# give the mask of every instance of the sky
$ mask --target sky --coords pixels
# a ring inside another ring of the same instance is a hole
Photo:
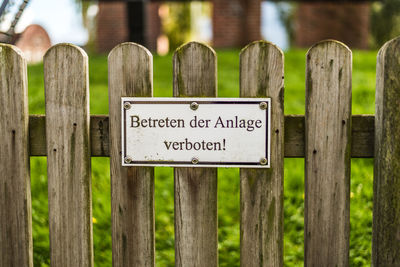
[[[29,24],[38,24],[44,27],[48,33],[53,44],[63,42],[67,42],[79,45],[85,44],[88,38],[87,32],[82,25],[82,19],[78,7],[75,5],[73,0],[30,0],[30,1],[21,18],[15,31],[20,32]],[[16,1],[17,4],[23,1]]]
[[[73,0],[31,0],[28,6],[25,10],[21,19],[16,28],[17,32],[21,32],[28,24],[38,24],[44,27],[47,31],[53,44],[64,42],[80,45],[84,45],[87,41],[89,35],[83,26],[80,11]],[[263,38],[274,43],[284,50],[288,45],[287,38],[284,27],[280,23],[275,3],[267,2],[263,1],[261,10],[262,14],[261,30]],[[97,11],[94,6],[91,10],[92,16]],[[8,25],[2,25],[1,30],[7,30]],[[15,1],[18,3],[22,1]]]
[[[288,43],[286,31],[279,19],[279,14],[277,8],[277,4],[275,3],[264,1],[262,4],[262,13],[261,30],[263,38],[277,45],[282,49],[288,49]]]

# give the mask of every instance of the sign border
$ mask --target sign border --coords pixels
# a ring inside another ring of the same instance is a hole
[[[227,167],[250,168],[270,168],[270,162],[271,116],[271,98],[181,98],[159,97],[121,97],[121,120],[122,124],[121,139],[121,144],[122,148],[121,159],[122,165],[127,167],[131,166],[164,167]],[[263,102],[267,102],[267,107],[265,110],[267,116],[266,143],[266,153],[265,157],[268,163],[264,165],[259,162],[212,162],[206,161],[198,162],[195,164],[190,161],[132,161],[129,163],[125,162],[126,154],[126,141],[124,137],[126,136],[126,110],[123,106],[128,103],[131,105],[134,104],[184,104],[189,105],[194,102],[201,104],[259,104]]]

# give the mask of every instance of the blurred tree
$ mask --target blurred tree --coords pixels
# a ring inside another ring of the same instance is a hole
[[[89,1],[83,1],[82,4],[81,8],[83,25],[86,30],[87,30],[88,34],[88,41],[86,45],[85,44],[86,48],[89,52],[94,52],[96,47],[95,43],[96,39],[96,16],[93,16],[89,15],[89,8],[93,7],[93,5],[97,5],[97,3],[93,3]]]
[[[282,24],[285,28],[287,33],[289,47],[292,47],[294,43],[295,35],[295,16],[296,12],[297,4],[292,2],[287,2],[285,3],[278,3],[277,6],[278,11],[279,15],[279,18]]]
[[[18,7],[17,11],[14,15],[13,19],[10,22],[9,28],[8,28],[6,32],[0,32],[0,42],[11,43],[15,41],[15,28],[30,0],[24,0],[15,4],[15,1],[4,0],[1,6],[0,5],[1,10],[0,19],[0,25],[2,26],[1,24],[7,20],[7,14],[12,12],[13,5],[17,5]],[[4,30],[6,29],[1,29]]]
[[[400,20],[400,0],[383,0],[385,1],[377,2],[373,3],[371,11],[371,22],[370,26],[372,39],[372,47],[378,48],[382,46],[385,42],[395,37],[400,35],[400,27],[398,27]]]
[[[4,21],[6,16],[10,11],[11,8],[14,3],[14,1],[12,0],[3,0],[0,6],[0,26]]]
[[[85,48],[91,52],[94,52],[95,48],[96,30],[96,26],[95,19],[92,17],[88,16],[88,11],[90,7],[91,6],[97,4],[97,2],[80,0],[72,0],[76,3],[76,7],[81,14],[82,15],[82,19],[83,27],[87,30],[88,34],[88,41]]]
[[[190,37],[191,21],[190,2],[185,2],[183,3],[168,3],[164,4],[162,8],[165,10],[160,13],[165,13],[161,15],[163,31],[167,36],[169,40],[169,46],[171,51],[175,49],[182,44],[188,41]]]

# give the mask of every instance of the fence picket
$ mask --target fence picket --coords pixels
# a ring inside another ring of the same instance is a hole
[[[46,54],[44,58],[44,77],[46,108],[46,130],[49,208],[50,252],[51,266],[93,266],[92,208],[91,195],[90,149],[89,134],[89,94],[88,61],[86,53],[78,47],[68,44],[61,44],[52,47]]]
[[[400,115],[399,111],[400,91],[399,92],[400,84],[399,74],[400,68],[400,37],[386,43],[379,52],[377,60],[376,83],[375,150],[374,189],[372,262],[372,266],[400,266],[400,154]]]
[[[29,117],[28,110],[27,73],[27,68],[26,61],[21,53],[16,47],[0,43],[0,141],[0,253],[0,267],[17,266],[33,266],[32,247],[32,223],[30,177],[29,159],[28,126]]]
[[[304,266],[349,266],[350,208],[350,173],[351,157],[375,157],[372,253],[372,266],[400,266],[400,136],[399,89],[400,55],[400,37],[386,43],[379,52],[377,62],[376,103],[376,115],[351,115],[352,52],[345,45],[333,40],[323,41],[313,46],[307,54],[306,77],[306,115],[284,115],[283,54],[279,48],[265,41],[252,42],[240,52],[240,97],[271,97],[271,169],[240,169],[240,266],[283,266],[283,207],[284,157],[305,157]],[[153,93],[153,70],[152,55],[145,47],[132,43],[123,43],[114,48],[108,56],[109,76],[109,99],[110,115],[89,115],[88,57],[83,50],[73,45],[63,44],[53,46],[46,54],[44,60],[44,75],[46,115],[28,115],[27,66],[22,54],[16,47],[0,43],[0,267],[17,266],[33,266],[31,194],[29,156],[47,156],[51,266],[94,266],[90,160],[96,156],[110,156],[111,184],[113,266],[136,266],[155,267],[154,167],[121,167],[121,96],[150,97]],[[175,266],[218,266],[217,168],[174,168],[175,208]],[[173,57],[173,92],[175,97],[217,97],[217,58],[213,49],[201,43],[191,42],[178,48]]]
[[[352,149],[351,154],[352,158],[373,158],[374,150],[374,115],[352,115]],[[304,128],[305,120],[304,115],[285,115],[285,135],[284,133],[285,145],[284,152],[286,158],[291,158],[295,157],[300,158],[304,157]],[[91,157],[109,157],[109,119],[107,115],[91,115],[90,129],[91,153]],[[46,156],[45,137],[45,115],[30,115],[29,123],[30,141],[30,156]]]
[[[283,197],[284,131],[284,109],[283,102],[284,86],[283,81],[284,67],[283,53],[279,48],[265,41],[260,41],[251,44],[242,50],[240,57],[240,97],[271,97],[271,169],[240,169],[241,201],[241,266],[283,266]]]
[[[109,70],[110,144],[111,187],[113,266],[138,266],[142,267],[155,265],[154,216],[154,168],[148,167],[122,167],[121,162],[121,97],[126,96],[152,96],[153,86],[152,54],[145,48],[133,43],[124,43],[114,48],[110,53],[108,60]]]
[[[210,267],[218,265],[217,214],[217,168],[175,168],[175,178],[174,182],[175,190],[175,262],[176,266],[205,266]],[[206,96],[215,97],[217,93],[217,61],[215,52],[209,46],[194,42],[190,42],[177,49],[173,57],[173,85],[175,97],[183,96],[192,97],[190,96],[202,97]]]
[[[349,261],[350,199],[351,127],[351,81],[352,55],[350,50],[344,45],[336,41],[323,41],[312,47],[307,54],[306,76],[305,163],[305,266],[349,266]]]

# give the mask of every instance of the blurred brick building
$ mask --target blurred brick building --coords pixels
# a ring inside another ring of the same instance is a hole
[[[14,40],[11,42],[23,51],[25,57],[29,63],[37,63],[42,61],[44,56],[47,51],[51,46],[51,42],[48,34],[44,28],[36,24],[32,24],[27,27],[23,32],[14,36]]]
[[[156,50],[157,39],[161,32],[161,24],[158,10],[161,2],[113,2],[99,2],[99,12],[97,18],[97,50],[100,52],[108,52],[117,44],[127,41],[131,41],[143,44],[151,50]],[[240,47],[252,41],[261,39],[261,0],[212,0],[213,6],[213,46],[218,48],[225,47]]]
[[[341,41],[352,48],[364,49],[368,48],[370,12],[370,3],[366,2],[352,2],[347,3],[341,2],[306,2],[304,3],[299,3],[296,14],[295,37],[295,45],[298,47],[309,47],[313,44],[321,40],[328,39],[335,39]]]
[[[366,2],[349,3],[339,2],[310,2],[298,0],[298,6],[295,19],[295,45],[299,47],[308,47],[317,42],[324,39],[336,39],[341,41],[353,48],[359,48],[364,49],[368,47],[369,21],[370,4]],[[120,43],[127,41],[131,41],[142,44],[151,50],[157,50],[157,39],[161,33],[161,23],[158,11],[163,0],[150,0],[146,1],[125,2],[123,1],[99,2],[99,12],[97,18],[97,51],[102,52],[107,52]],[[212,44],[214,48],[242,47],[252,41],[261,39],[261,0],[210,0],[213,6],[212,23],[213,40]]]
[[[113,2],[99,2],[99,11],[97,17],[97,38],[96,42],[98,52],[109,52],[113,47],[122,42],[131,41],[142,44],[151,50],[155,50],[156,46],[157,38],[160,34],[161,30],[161,23],[158,13],[159,3],[153,2]]]
[[[261,0],[213,0],[213,9],[212,22],[213,30],[213,46],[218,48],[233,47],[242,47],[253,41],[262,39],[261,34]]]

